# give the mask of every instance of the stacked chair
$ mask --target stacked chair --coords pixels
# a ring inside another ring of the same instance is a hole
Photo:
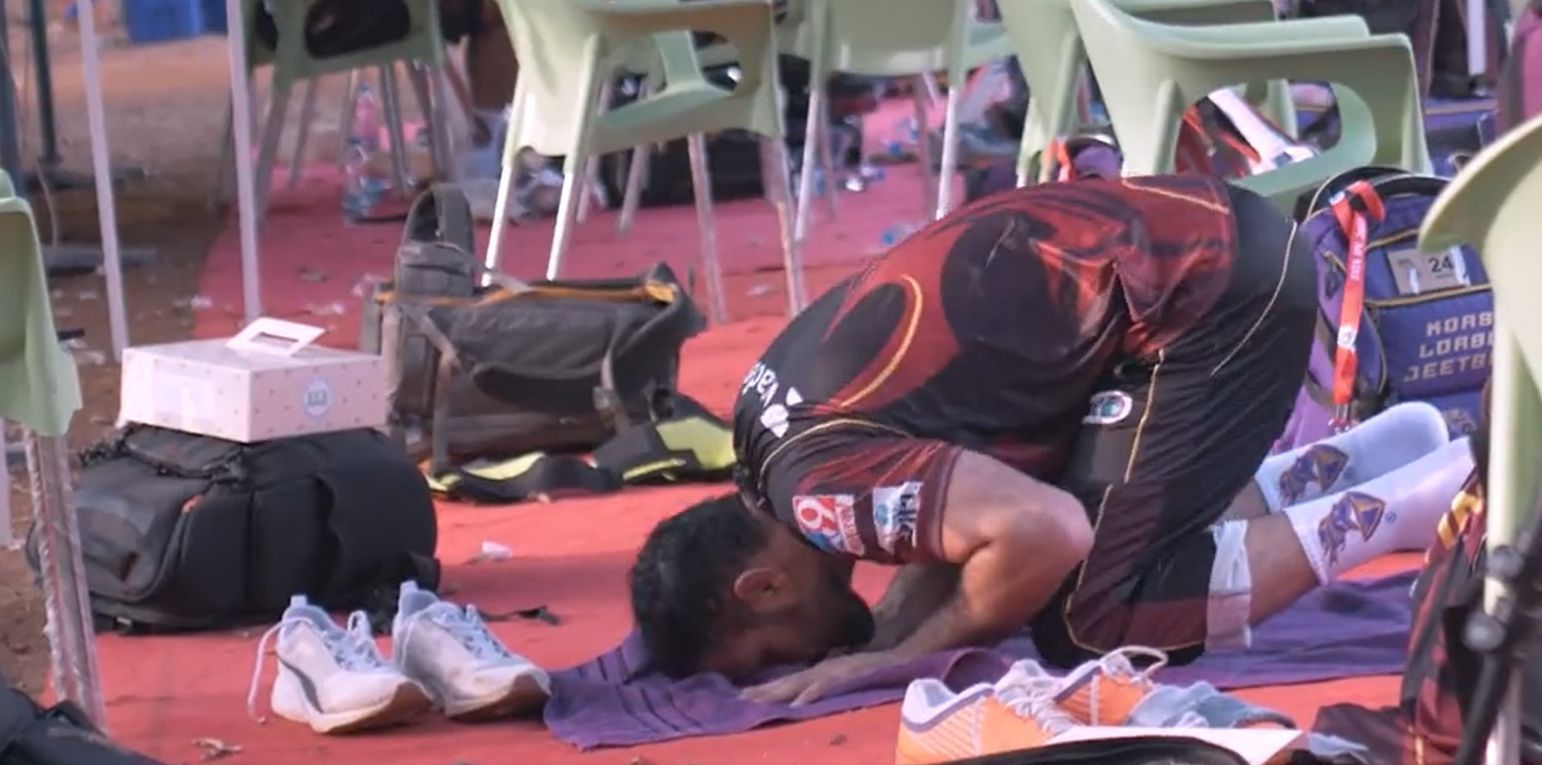
[[[1032,180],[1044,180],[1049,163],[1041,163],[1036,173],[1030,166],[1054,139],[1070,135],[1080,128],[1076,107],[1078,93],[1087,64],[1087,53],[1069,0],[996,0],[1029,89],[1031,102],[1024,123],[1017,168],[1018,186],[1024,186]],[[1121,0],[1119,8],[1143,18],[1172,24],[1207,25],[1273,21],[1275,12],[1270,0]],[[1294,117],[1286,84],[1270,82],[1267,112],[1283,126],[1292,126]]]
[[[271,11],[277,31],[277,50],[267,48],[255,35],[258,0],[245,1],[241,28],[231,32],[245,35],[248,71],[271,65],[270,103],[261,138],[256,171],[259,215],[267,208],[272,173],[294,85],[307,83],[298,126],[299,134],[289,170],[291,187],[296,182],[315,103],[317,81],[329,75],[343,73],[349,75],[342,115],[344,132],[350,132],[357,70],[378,70],[383,111],[391,138],[394,180],[398,189],[408,189],[407,146],[396,74],[398,64],[407,64],[414,92],[431,134],[430,146],[436,173],[445,174],[449,163],[449,150],[442,110],[443,96],[436,97],[429,72],[441,70],[446,64],[445,47],[435,0],[405,0],[410,20],[408,35],[399,40],[343,54],[318,58],[306,46],[307,16],[316,0],[273,2]],[[232,143],[229,111],[219,185],[222,194],[227,185]]]
[[[1290,211],[1299,197],[1340,172],[1365,165],[1395,166],[1417,173],[1431,173],[1413,57],[1408,39],[1402,35],[1370,35],[1363,19],[1352,16],[1213,26],[1179,26],[1140,19],[1107,0],[1076,0],[1072,10],[1124,157],[1126,176],[1170,172],[1183,111],[1215,90],[1237,84],[1285,80],[1329,82],[1338,105],[1342,128],[1338,142],[1320,155],[1235,181]]]
[[[953,206],[951,188],[957,161],[957,108],[969,70],[1011,53],[1003,25],[974,20],[975,0],[792,0],[788,23],[793,33],[781,42],[781,51],[810,61],[810,96],[795,228],[799,242],[806,236],[811,203],[815,190],[813,168],[819,153],[829,153],[824,126],[830,120],[824,86],[834,73],[880,77],[916,77],[918,146],[923,172],[931,173],[923,79],[938,71],[946,71],[949,91],[945,115],[940,175],[934,197],[926,190],[927,213],[939,219]],[[834,195],[834,178],[826,178],[830,196]]]
[[[498,0],[520,67],[503,158],[503,169],[485,262],[488,269],[498,269],[518,151],[527,147],[546,156],[565,156],[564,181],[547,269],[547,279],[559,278],[577,214],[578,198],[590,157],[677,138],[688,140],[710,314],[714,321],[725,321],[728,314],[716,244],[704,134],[736,127],[760,135],[779,216],[790,313],[799,313],[807,301],[799,252],[791,231],[791,208],[772,9],[764,0],[702,0],[685,4],[669,0]],[[646,97],[603,113],[598,106],[601,93],[619,67],[638,54],[636,45],[650,40],[657,48],[663,86]],[[711,32],[724,38],[738,53],[741,76],[732,91],[707,81],[689,31]]]

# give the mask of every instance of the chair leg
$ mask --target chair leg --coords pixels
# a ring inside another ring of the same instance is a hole
[[[260,220],[266,216],[271,190],[273,169],[279,144],[285,123],[291,88],[288,84],[273,87],[272,100],[269,109],[269,116],[263,133],[256,172],[257,200],[257,216]]]
[[[405,137],[394,63],[379,66],[383,107],[388,129],[390,133],[393,177],[398,195],[404,197],[410,195],[411,185],[407,164],[409,145]]]
[[[818,124],[818,140],[822,173],[824,180],[827,217],[830,221],[835,219],[837,212],[837,197],[840,186],[837,179],[830,128],[830,105],[828,96],[821,99],[821,112]]]
[[[582,223],[587,220],[591,203],[597,199],[603,208],[608,207],[608,201],[604,195],[603,186],[599,179],[599,156],[592,156],[586,161],[580,181],[579,201],[576,216],[577,222]],[[609,83],[600,88],[600,94],[595,107],[595,114],[600,117],[607,112],[610,106],[613,85]]]
[[[617,224],[618,235],[625,235],[629,233],[633,225],[637,209],[640,204],[640,195],[647,171],[648,145],[644,144],[633,148],[630,156],[628,174],[620,213]]]
[[[447,127],[441,108],[441,99],[436,97],[432,87],[428,67],[418,62],[409,62],[408,71],[415,97],[425,121],[425,126],[428,131],[431,162],[436,180],[448,178],[449,154],[445,132]]]
[[[348,145],[354,131],[355,117],[355,98],[357,91],[359,74],[358,70],[348,70],[341,106],[341,122],[339,130],[339,144],[337,154],[337,164],[341,166],[346,165],[348,158]]]
[[[954,66],[950,68],[949,77],[950,84],[945,102],[942,157],[938,180],[936,206],[933,219],[940,219],[948,213],[952,205],[953,189],[958,163],[958,137],[959,107],[964,89],[963,80],[967,73],[962,64],[961,54],[956,54]]]
[[[650,146],[646,143],[633,148],[629,163],[627,179],[617,226],[618,234],[624,236],[630,232],[640,200],[641,189],[647,173],[647,164]],[[637,99],[645,100],[653,94],[652,82],[645,81]]]
[[[722,270],[718,257],[710,175],[708,169],[705,136],[701,133],[692,133],[687,139],[693,189],[699,229],[702,262],[708,293],[709,316],[714,324],[722,324],[729,321]]]
[[[564,158],[563,176],[564,176],[546,276],[547,280],[555,280],[559,278],[562,262],[569,247],[577,216],[579,196],[582,190],[582,173],[587,158],[582,151],[575,151]]]
[[[7,446],[5,434],[6,425],[4,420],[0,420],[0,525],[0,548],[10,548],[13,544],[11,492],[9,461],[9,447]]]
[[[223,140],[219,164],[216,170],[214,192],[208,202],[208,209],[214,209],[228,198],[230,187],[233,181],[235,156],[234,148],[233,107],[227,106],[222,134]]]
[[[925,83],[929,78],[918,75],[913,88],[914,117],[916,124],[917,157],[920,164],[922,176],[922,199],[924,212],[929,217],[935,209],[933,195],[931,151],[929,139],[927,97],[925,90]]]
[[[762,137],[759,143],[764,165],[769,169],[767,184],[769,195],[777,212],[789,306],[789,316],[795,316],[808,304],[801,255],[801,244],[794,235],[793,214],[794,202],[790,180],[790,166],[785,140],[779,137],[775,138]]]
[[[810,97],[805,128],[798,190],[796,200],[796,213],[794,218],[793,237],[800,243],[807,241],[812,200],[815,190],[815,180],[819,132],[818,123],[823,110],[825,91],[822,79],[811,75],[810,84]]]
[[[516,178],[521,137],[519,131],[525,99],[522,88],[516,85],[507,128],[501,162],[501,175],[492,218],[487,251],[484,258],[484,265],[488,271],[498,272],[500,268],[502,236],[508,225],[507,212],[513,185]],[[481,283],[486,284],[490,281],[484,275]]]
[[[304,153],[308,142],[320,78],[311,78],[307,82],[302,102],[295,145],[290,160],[287,188],[291,190],[297,188],[304,159]]]
[[[580,188],[580,177],[588,157],[589,132],[600,90],[599,51],[596,43],[591,41],[583,51],[579,65],[583,67],[581,81],[581,91],[575,95],[579,108],[573,126],[575,133],[570,143],[571,149],[565,157],[563,172],[564,178],[546,276],[551,281],[559,278],[562,262],[570,243],[577,211],[577,194]]]

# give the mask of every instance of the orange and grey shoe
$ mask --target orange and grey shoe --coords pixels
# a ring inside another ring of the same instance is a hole
[[[1158,687],[1149,677],[1166,663],[1167,655],[1160,650],[1130,645],[1116,650],[1098,659],[1084,663],[1062,678],[1054,697],[1056,704],[1079,724],[1094,726],[1121,726],[1127,723],[1136,707]],[[1137,669],[1132,659],[1150,661],[1144,668]]]
[[[1044,745],[1057,735],[1075,726],[1075,721],[1057,708],[1052,697],[1061,684],[1033,661],[1018,661],[997,683],[976,685],[956,694],[935,678],[916,680],[908,687],[901,710],[901,721],[895,756],[897,765],[933,765],[994,753],[1021,750]]]

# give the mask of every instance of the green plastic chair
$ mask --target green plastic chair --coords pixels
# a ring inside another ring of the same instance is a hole
[[[16,196],[9,177],[0,170],[0,309],[4,310],[4,319],[0,321],[0,419],[16,422],[43,436],[64,436],[74,412],[81,408],[81,394],[75,362],[58,342],[50,304],[43,261],[29,204]]]
[[[1542,209],[1542,119],[1541,115],[1508,132],[1469,163],[1433,204],[1420,233],[1420,248],[1427,252],[1439,252],[1464,243],[1476,247],[1492,284],[1495,303],[1490,424],[1490,459],[1486,502],[1488,546],[1514,544],[1538,491],[1537,468],[1542,462],[1542,396],[1537,383],[1542,380],[1542,303],[1531,294],[1542,281],[1542,259],[1537,258],[1538,211]]]
[[[736,128],[759,134],[768,165],[782,171],[774,174],[790,311],[797,314],[807,302],[799,252],[791,233],[791,209],[771,6],[764,0],[704,0],[682,4],[671,0],[498,0],[521,70],[517,81],[503,160],[503,169],[485,261],[487,268],[498,270],[516,156],[526,146],[545,156],[565,156],[564,181],[546,276],[558,279],[574,226],[580,182],[588,157],[682,137],[688,140],[711,317],[725,322],[728,314],[717,253],[704,133]],[[662,86],[654,94],[601,114],[597,96],[617,67],[636,52],[635,42],[651,38],[658,47],[664,77]],[[720,88],[706,79],[687,30],[712,32],[729,41],[740,53],[741,71],[735,90]]]
[[[1341,116],[1342,134],[1336,145],[1316,156],[1234,182],[1267,197],[1282,209],[1292,210],[1297,198],[1342,171],[1370,164],[1400,167],[1418,173],[1431,173],[1413,59],[1408,39],[1401,34],[1370,35],[1362,18],[1351,16],[1200,27],[1163,24],[1136,18],[1105,0],[1077,0],[1072,7],[1124,156],[1124,173],[1130,175],[1171,172],[1182,112],[1210,92],[1239,83],[1260,83],[1272,80],[1329,81]]]
[[[81,393],[75,362],[59,343],[53,319],[42,254],[30,206],[16,195],[9,176],[0,171],[0,421],[16,422],[25,428],[32,504],[38,537],[39,567],[50,641],[53,688],[60,697],[74,701],[99,725],[105,722],[77,524],[69,499],[70,468],[65,438],[72,416],[81,408]],[[4,455],[0,452],[0,470],[4,465]]]
[[[304,43],[307,13],[317,0],[289,0],[273,3],[271,13],[278,32],[278,50],[269,49],[255,35],[258,1],[245,3],[241,29],[246,39],[248,72],[271,64],[270,103],[266,123],[259,145],[257,172],[259,213],[266,211],[273,169],[293,87],[300,82],[307,82],[300,122],[301,135],[290,170],[291,186],[297,175],[298,163],[314,106],[316,81],[328,75],[349,73],[349,87],[344,99],[352,99],[356,70],[373,69],[379,72],[382,110],[390,132],[394,174],[398,189],[405,193],[411,179],[407,178],[406,145],[396,73],[397,64],[407,63],[414,94],[430,128],[432,153],[436,172],[442,174],[448,166],[447,138],[443,134],[442,97],[436,97],[428,73],[417,65],[436,71],[445,65],[445,53],[436,0],[405,0],[410,22],[408,35],[398,41],[322,59],[312,55]],[[232,142],[227,112],[226,161],[221,164],[221,197],[226,186]],[[344,102],[344,130],[351,124],[351,108]]]
[[[917,77],[915,90],[920,157],[925,174],[931,171],[923,79],[938,71],[946,71],[949,85],[943,133],[943,155],[934,197],[930,187],[924,190],[928,215],[940,219],[952,206],[952,189],[957,162],[957,106],[970,69],[1011,54],[1011,44],[1001,23],[974,20],[975,0],[793,0],[784,27],[792,31],[780,41],[781,51],[810,61],[810,83],[822,85],[835,73],[877,77]],[[805,139],[802,168],[810,168],[829,152],[828,140],[820,141],[818,137],[827,135],[828,101],[823,87],[812,87],[808,112]],[[814,173],[804,172],[800,176],[794,232],[800,243],[806,236],[814,187]],[[828,198],[834,203],[833,179],[826,180],[832,186]]]
[[[1068,0],[996,0],[1031,95],[1017,163],[1018,186],[1022,186],[1049,169],[1049,163],[1041,163],[1036,173],[1033,164],[1052,140],[1073,134],[1080,128],[1075,105],[1087,61],[1085,47]],[[1120,9],[1143,19],[1178,25],[1206,25],[1274,21],[1274,8],[1270,0],[1117,0]],[[1294,131],[1295,116],[1286,82],[1271,81],[1265,99],[1265,111],[1283,128]]]

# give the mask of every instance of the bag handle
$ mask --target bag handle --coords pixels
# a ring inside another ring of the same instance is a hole
[[[226,342],[226,347],[241,353],[260,353],[285,357],[291,357],[312,344],[326,331],[321,328],[296,322],[266,317],[259,317]]]

